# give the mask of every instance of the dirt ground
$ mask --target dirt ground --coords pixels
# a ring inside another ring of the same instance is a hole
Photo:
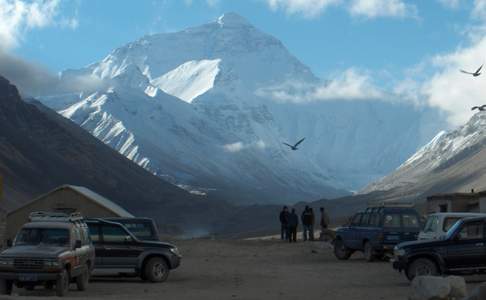
[[[166,283],[158,284],[145,283],[135,278],[93,278],[87,292],[77,292],[73,284],[68,297],[92,299],[175,299],[179,300],[192,299],[198,300],[235,299],[323,299],[344,300],[365,299],[370,300],[407,299],[411,288],[405,277],[392,269],[390,263],[384,262],[366,263],[360,254],[355,254],[350,260],[345,262],[336,260],[329,245],[321,242],[302,242],[295,244],[288,244],[277,240],[255,241],[231,241],[189,240],[176,242],[184,256],[181,267],[173,272]],[[24,296],[51,297],[52,293],[41,290],[30,292],[15,289],[14,296],[5,299],[18,299]],[[469,289],[478,284],[480,278],[472,278],[469,283]]]

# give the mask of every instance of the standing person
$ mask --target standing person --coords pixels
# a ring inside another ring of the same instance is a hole
[[[309,206],[306,206],[304,210],[301,215],[301,219],[303,226],[303,237],[304,241],[307,241],[309,238],[310,240],[310,232],[312,220],[312,217]]]
[[[297,240],[297,229],[299,221],[298,222],[298,217],[294,208],[291,211],[290,215],[289,213],[288,224],[288,237],[289,243],[296,242]]]
[[[309,239],[310,241],[314,241],[314,232],[315,216],[313,210],[313,208],[309,208],[310,219],[309,228]]]
[[[320,210],[321,216],[320,223],[321,231],[320,236],[320,240],[326,240],[327,231],[330,221],[329,222],[329,217],[326,212],[324,207],[321,207]]]
[[[289,214],[287,206],[284,206],[281,212],[280,213],[279,218],[281,226],[281,240],[285,240],[288,239],[288,230]]]

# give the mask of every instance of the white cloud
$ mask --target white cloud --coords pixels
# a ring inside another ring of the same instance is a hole
[[[325,82],[321,84],[310,84],[298,82],[288,82],[280,85],[258,90],[257,95],[271,98],[277,101],[285,102],[302,103],[317,101],[336,100],[361,100],[374,99],[376,100],[385,99],[385,93],[374,85],[371,78],[368,74],[359,72],[353,69],[348,69],[334,79]]]
[[[267,0],[268,4],[272,10],[277,10],[281,9],[285,11],[289,14],[300,14],[306,17],[312,18],[317,16],[330,6],[338,4],[342,2],[341,0]]]
[[[400,18],[411,17],[417,17],[417,9],[414,5],[405,3],[405,1],[401,0],[351,0],[349,8],[351,15],[356,16],[360,16],[368,18],[387,17],[396,17]]]
[[[224,145],[223,147],[226,152],[235,153],[239,152],[245,149],[251,148],[255,149],[259,149],[261,150],[266,148],[266,144],[263,140],[258,140],[258,141],[245,144],[246,143],[240,142],[242,141]]]
[[[402,18],[407,17],[417,17],[417,10],[416,5],[408,4],[403,0],[265,0],[272,10],[282,10],[291,15],[297,14],[309,18],[313,18],[318,16],[331,6],[341,7],[347,9],[352,16],[356,16],[369,18],[386,17],[398,17]]]
[[[59,13],[61,0],[0,0],[0,39],[1,41],[0,48],[4,49],[10,49],[18,46],[24,35],[28,30],[50,26],[58,26],[72,28],[77,28],[78,24],[77,18],[64,18],[59,21],[55,20]]]
[[[186,6],[190,6],[195,2],[199,1],[200,2],[205,2],[208,6],[213,7],[217,6],[219,4],[220,0],[184,0],[184,2]]]
[[[462,124],[468,120],[472,114],[470,108],[475,105],[482,104],[486,104],[486,96],[484,87],[486,83],[484,75],[476,78],[462,73],[458,70],[463,69],[475,71],[485,61],[486,45],[486,36],[481,39],[476,41],[468,47],[460,48],[453,52],[445,55],[438,55],[432,60],[431,65],[437,69],[436,73],[422,85],[420,92],[427,98],[428,103],[432,106],[440,108],[448,113],[451,125],[458,125]]]

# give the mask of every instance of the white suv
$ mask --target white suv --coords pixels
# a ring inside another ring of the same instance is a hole
[[[423,230],[419,234],[418,239],[423,240],[440,239],[441,237],[446,235],[447,231],[459,220],[465,218],[486,216],[486,214],[480,213],[458,213],[447,212],[443,213],[434,213],[429,215],[426,221]]]

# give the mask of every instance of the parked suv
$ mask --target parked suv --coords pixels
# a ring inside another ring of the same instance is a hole
[[[404,271],[408,279],[412,280],[419,275],[465,274],[486,273],[486,237],[485,235],[486,217],[474,217],[460,220],[453,225],[444,238],[436,240],[429,240],[403,243],[396,246],[394,252],[393,267],[401,272]]]
[[[463,218],[476,217],[482,217],[486,216],[486,214],[478,213],[461,213],[445,212],[443,213],[433,213],[428,216],[423,229],[419,234],[418,239],[421,240],[439,239],[444,237],[447,233],[450,228],[459,220]]]
[[[158,241],[144,241],[140,240],[134,235],[123,225],[119,223],[102,219],[91,219],[86,221],[89,228],[90,235],[94,245],[96,254],[95,267],[95,271],[114,271],[120,274],[135,274],[145,280],[152,282],[162,282],[167,279],[171,270],[178,267],[182,258],[176,246]]]
[[[70,282],[75,282],[79,290],[86,290],[95,258],[95,252],[88,233],[87,226],[79,214],[70,215],[59,213],[36,212],[30,215],[30,222],[22,226],[16,237],[12,246],[0,254],[0,294],[10,294],[14,284],[20,288],[34,289],[38,285],[43,285],[50,290],[55,287],[57,296],[63,296],[67,293]]]
[[[349,224],[343,227],[337,229],[334,244],[334,252],[336,257],[341,260],[347,259],[356,251],[363,251],[367,261],[372,261],[376,258],[381,258],[388,254],[392,254],[394,245],[404,241],[416,240],[420,229],[420,219],[418,213],[410,206],[394,206],[388,207],[382,206],[380,207],[370,207],[364,212],[354,215]]]

